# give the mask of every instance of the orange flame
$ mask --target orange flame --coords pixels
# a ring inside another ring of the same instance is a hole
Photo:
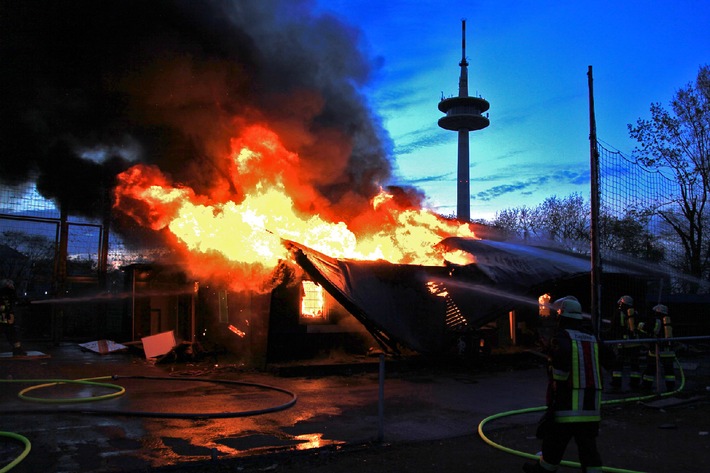
[[[239,337],[244,338],[246,335],[247,334],[233,325],[231,323],[229,326],[228,324],[228,329],[232,332],[239,336]]]
[[[370,207],[360,213],[352,224],[359,229],[357,236],[349,225],[332,217],[329,202],[310,185],[299,178],[299,156],[285,149],[275,133],[261,125],[244,128],[241,135],[231,140],[231,151],[227,160],[228,178],[214,184],[210,191],[199,195],[189,186],[172,183],[156,166],[136,165],[119,175],[115,195],[115,207],[143,226],[169,234],[176,249],[183,252],[193,274],[231,270],[238,266],[258,279],[267,275],[279,262],[289,257],[281,239],[292,240],[336,258],[381,259],[396,263],[438,265],[443,264],[443,257],[433,247],[442,239],[451,235],[475,237],[470,226],[446,220],[428,210],[402,207],[392,195],[382,191],[372,199]],[[293,197],[298,195],[298,203],[310,202],[310,214],[298,209]]]

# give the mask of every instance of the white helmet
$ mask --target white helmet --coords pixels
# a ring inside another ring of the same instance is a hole
[[[654,306],[652,310],[655,312],[665,315],[668,315],[668,308],[667,306],[662,304],[657,304],[659,305]]]
[[[573,319],[582,320],[582,310],[581,305],[578,301],[574,296],[566,296],[566,297],[559,299],[554,302],[553,306],[557,312],[560,317],[565,317]]]
[[[8,289],[13,290],[15,289],[13,281],[9,279],[4,279],[0,280],[0,289]]]
[[[633,299],[631,296],[627,295],[623,295],[617,302],[618,306],[619,305],[623,304],[633,308],[634,303]]]

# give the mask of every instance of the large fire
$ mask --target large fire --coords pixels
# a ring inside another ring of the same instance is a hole
[[[338,220],[324,198],[300,179],[299,156],[286,149],[274,132],[264,126],[245,127],[239,136],[231,140],[232,151],[225,156],[229,176],[213,184],[209,192],[198,193],[187,185],[176,183],[154,166],[136,165],[119,175],[115,195],[115,207],[143,226],[166,233],[175,249],[183,254],[190,272],[196,277],[226,273],[234,275],[235,268],[248,276],[250,286],[256,287],[260,279],[268,276],[280,261],[290,257],[281,239],[292,240],[334,257],[373,260],[381,259],[396,263],[431,265],[443,264],[443,257],[434,247],[441,239],[451,235],[475,237],[469,225],[446,220],[426,209],[404,207],[392,195],[382,191],[371,200],[371,205],[357,217],[357,234],[350,223]],[[307,211],[297,209],[292,196],[311,202]]]

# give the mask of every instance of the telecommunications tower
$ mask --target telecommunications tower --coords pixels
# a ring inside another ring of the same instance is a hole
[[[438,125],[444,129],[458,132],[457,218],[462,221],[470,221],[470,185],[469,176],[470,172],[469,145],[469,132],[482,129],[490,125],[489,119],[481,114],[488,110],[490,106],[489,102],[479,97],[472,97],[468,95],[468,63],[466,59],[465,44],[465,20],[462,20],[462,58],[459,64],[461,68],[459,82],[459,92],[457,97],[443,98],[438,105],[439,110],[447,115],[438,119]]]

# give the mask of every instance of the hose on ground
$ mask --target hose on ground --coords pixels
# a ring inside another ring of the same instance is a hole
[[[214,413],[193,413],[159,412],[77,408],[73,409],[44,409],[18,410],[5,413],[18,414],[40,414],[67,413],[120,416],[192,419],[209,419],[243,417],[260,415],[284,410],[293,406],[297,400],[296,394],[283,388],[257,383],[227,380],[193,378],[158,377],[138,376],[115,376],[108,376],[75,380],[55,379],[0,379],[0,382],[25,383],[43,383],[20,390],[18,395],[22,400],[33,402],[62,404],[104,400],[114,398],[125,393],[125,387],[116,384],[100,382],[95,380],[110,379],[135,379],[204,382],[233,385],[247,386],[284,393],[290,396],[289,400],[282,404],[261,409]],[[116,389],[116,392],[103,395],[79,398],[60,398],[52,399],[27,396],[26,393],[36,389],[46,388],[66,383],[86,385]],[[1,469],[0,473],[8,472],[23,460],[29,453],[31,449],[30,441],[22,435],[10,432],[0,432],[0,435],[21,441],[25,446],[24,451],[10,463]]]
[[[478,426],[478,433],[484,442],[493,447],[507,453],[533,460],[538,460],[539,456],[506,447],[495,442],[485,435],[484,431],[484,427],[487,423],[500,418],[540,411],[543,411],[548,407],[544,406],[534,407],[508,411],[492,415],[482,420]],[[683,390],[685,383],[685,376],[681,365],[677,358],[675,358],[675,363],[679,370],[681,377],[681,385],[675,390],[659,394],[653,394],[603,401],[601,405],[611,405],[632,402],[636,402],[648,400],[658,397],[667,397],[678,393]],[[601,471],[615,473],[644,473],[633,470],[623,469],[603,466]],[[560,465],[577,468],[581,468],[581,464],[577,462],[563,460]]]
[[[22,461],[29,453],[31,449],[31,444],[29,440],[25,437],[17,433],[0,431],[0,437],[6,437],[18,441],[24,445],[24,450],[16,458],[6,465],[0,469],[0,473],[5,473],[9,471]]]
[[[123,395],[126,389],[118,384],[99,382],[96,380],[111,379],[111,376],[102,376],[104,377],[86,378],[74,380],[60,379],[21,379],[1,380],[5,382],[34,383],[44,383],[25,388],[18,393],[18,397],[26,401],[44,403],[72,403],[98,401],[114,398]],[[34,390],[60,385],[61,384],[76,384],[107,388],[116,390],[115,392],[94,396],[71,398],[47,398],[27,396],[27,393]]]
[[[177,378],[173,377],[127,376],[119,376],[115,375],[110,377],[90,378],[83,380],[0,380],[0,382],[38,382],[43,384],[27,388],[21,392],[23,399],[34,402],[51,403],[59,403],[66,402],[77,403],[83,400],[90,401],[110,398],[122,394],[126,390],[121,386],[109,383],[97,383],[91,380],[111,378],[115,380],[122,379],[138,379],[166,381],[201,382],[254,387],[260,389],[276,391],[286,394],[291,397],[288,401],[282,404],[265,408],[250,410],[209,413],[199,412],[166,412],[136,411],[117,409],[92,409],[81,407],[70,409],[38,409],[16,410],[12,411],[13,414],[37,414],[68,413],[100,415],[187,419],[207,419],[230,418],[254,416],[281,411],[291,407],[297,402],[297,394],[280,387],[257,383],[229,380],[196,378],[192,377]],[[50,400],[43,398],[37,398],[24,395],[28,390],[50,387],[62,383],[87,384],[119,388],[123,391],[100,396],[85,398],[69,398]]]

